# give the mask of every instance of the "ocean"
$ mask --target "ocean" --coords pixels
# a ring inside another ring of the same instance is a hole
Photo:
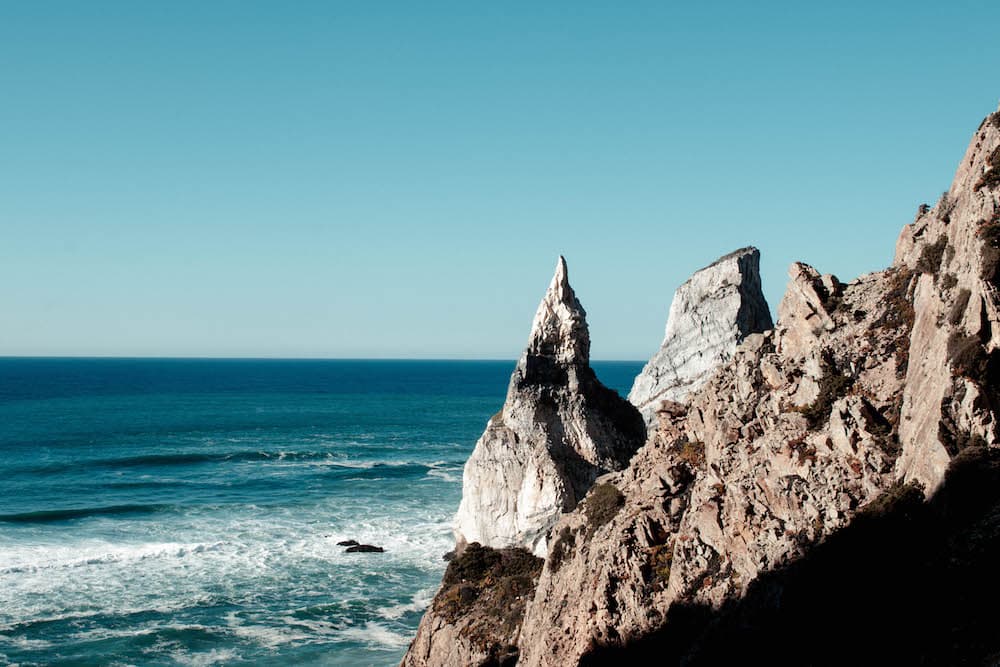
[[[452,361],[71,359],[0,358],[0,665],[395,665],[402,657],[447,565],[441,556],[454,546],[449,525],[460,500],[462,467],[489,418],[502,404],[513,361]],[[594,362],[600,380],[624,395],[641,366],[638,362]],[[350,539],[381,546],[385,554],[347,554],[336,542]]]

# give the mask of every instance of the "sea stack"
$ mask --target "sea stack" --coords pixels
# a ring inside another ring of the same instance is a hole
[[[640,413],[617,393],[600,384],[589,364],[590,341],[585,312],[569,283],[566,261],[560,256],[553,279],[536,312],[527,345],[511,377],[503,409],[491,418],[464,469],[462,500],[454,523],[458,550],[473,542],[496,548],[522,546],[541,556],[546,553],[547,533],[563,512],[572,511],[600,474],[624,468],[645,439],[645,428]]]
[[[648,425],[654,425],[656,409],[665,401],[684,402],[688,395],[702,386],[720,366],[732,359],[737,347],[748,335],[765,331],[773,327],[768,305],[761,290],[759,267],[760,254],[756,247],[746,247],[727,254],[694,274],[676,290],[670,308],[663,343],[635,380],[628,398],[642,413]]]

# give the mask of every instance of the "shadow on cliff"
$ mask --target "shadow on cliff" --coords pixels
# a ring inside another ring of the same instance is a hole
[[[938,493],[926,503],[917,488],[898,485],[863,510],[852,524],[812,549],[807,556],[752,583],[745,596],[717,610],[695,605],[679,605],[672,608],[662,629],[622,647],[596,647],[582,659],[581,665],[632,664],[683,665],[827,665],[842,664],[921,665],[1000,665],[1000,452],[972,446],[956,456]]]

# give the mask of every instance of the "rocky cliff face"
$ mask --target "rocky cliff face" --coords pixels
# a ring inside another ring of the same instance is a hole
[[[904,479],[919,481],[931,493],[940,483],[950,459],[972,439],[994,443],[997,431],[997,349],[1000,345],[1000,292],[1000,205],[997,198],[1000,185],[1000,111],[983,120],[959,166],[953,183],[934,207],[922,207],[915,221],[902,230],[897,243],[895,265],[915,273],[912,287],[915,318],[909,349],[909,364],[903,389],[901,432],[903,448],[897,471]]]
[[[994,570],[1000,552],[1000,456],[996,447],[1000,409],[1000,292],[1000,111],[981,124],[947,194],[933,207],[925,207],[900,236],[893,267],[843,283],[804,264],[794,263],[775,329],[747,336],[727,363],[681,404],[666,400],[656,411],[656,427],[626,469],[599,477],[586,497],[554,525],[548,555],[524,609],[515,652],[520,665],[610,664],[653,649],[665,664],[731,664],[735,659],[783,664],[839,664],[864,654],[873,662],[998,664],[1000,645],[993,630],[999,619],[990,598],[1000,592]]]
[[[637,377],[628,398],[642,412],[648,424],[655,424],[656,407],[664,400],[683,402],[689,394],[700,387],[718,367],[732,358],[738,344],[750,334],[762,332],[773,327],[769,309],[762,292],[759,270],[759,251],[749,246],[726,255],[696,273],[676,290],[670,307],[665,336],[660,348]]]
[[[645,429],[637,411],[613,391],[600,384],[589,365],[589,334],[584,310],[569,283],[565,260],[560,257],[554,277],[534,317],[528,344],[513,373],[503,409],[490,420],[464,469],[463,496],[454,525],[459,549],[473,541],[489,547],[525,547],[539,555],[545,555],[547,532],[563,513],[574,508],[599,474],[624,468],[645,439]]]
[[[623,497],[614,515],[601,526],[580,511],[567,515],[556,527],[552,553],[562,557],[547,563],[528,611],[522,637],[523,665],[572,665],[596,645],[617,645],[659,628],[670,608],[677,603],[716,606],[743,593],[747,585],[760,575],[804,553],[809,546],[848,522],[853,512],[892,484],[898,437],[899,394],[905,369],[894,344],[907,334],[884,324],[900,305],[881,298],[897,284],[905,295],[910,275],[891,270],[843,287],[837,302],[825,301],[819,288],[825,279],[806,265],[795,265],[776,330],[749,336],[726,367],[691,397],[688,405],[666,404],[659,414],[659,427],[625,472],[599,479]]]

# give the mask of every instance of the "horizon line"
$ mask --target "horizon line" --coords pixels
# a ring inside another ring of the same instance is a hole
[[[363,361],[388,362],[397,361],[420,362],[505,362],[516,363],[518,358],[507,359],[496,357],[305,357],[259,356],[189,356],[167,355],[8,355],[0,354],[0,361],[11,360],[160,360],[195,361]],[[646,363],[647,360],[635,359],[591,359],[590,362],[605,363]]]

